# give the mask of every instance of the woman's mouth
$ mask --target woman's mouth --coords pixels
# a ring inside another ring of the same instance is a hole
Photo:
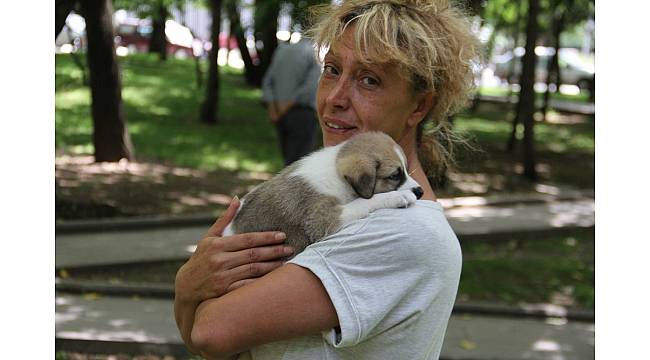
[[[347,130],[352,129],[355,127],[349,126],[341,125],[328,122],[325,122],[326,126],[332,129]]]
[[[349,124],[341,120],[331,119],[324,119],[323,123],[326,131],[333,133],[340,134],[344,134],[348,133],[352,130],[358,129],[357,127]]]

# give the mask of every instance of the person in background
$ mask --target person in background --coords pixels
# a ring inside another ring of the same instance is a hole
[[[285,167],[314,150],[317,121],[315,107],[315,96],[321,69],[315,57],[315,51],[311,41],[302,37],[297,43],[281,45],[274,52],[271,63],[263,78],[262,86],[263,94],[263,100],[266,104],[269,118],[275,124]]]

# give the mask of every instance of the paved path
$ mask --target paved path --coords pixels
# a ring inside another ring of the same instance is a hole
[[[594,323],[562,320],[558,318],[536,319],[453,314],[449,323],[441,358],[450,359],[592,359],[594,355]],[[134,350],[134,343],[149,351],[169,353],[169,348],[182,349],[182,343],[173,318],[173,301],[165,299],[137,299],[117,297],[94,297],[56,293],[56,324],[57,350],[78,348],[78,341],[83,340],[88,348],[97,348],[102,343],[111,342],[113,347],[127,352],[126,343]]]
[[[137,229],[118,231],[90,232],[56,234],[56,254],[55,263],[57,268],[66,267],[114,264],[188,258],[196,243],[206,231],[210,223],[206,221],[203,225]],[[461,239],[470,236],[555,229],[570,227],[592,227],[595,222],[594,214],[595,206],[594,199],[583,198],[574,200],[545,202],[520,203],[504,206],[500,205],[474,206],[456,206],[453,201],[446,201],[448,207],[445,211],[451,225]]]

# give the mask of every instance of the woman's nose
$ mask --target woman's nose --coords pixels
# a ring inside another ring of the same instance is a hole
[[[331,89],[327,97],[327,103],[332,107],[342,109],[347,108],[349,101],[349,81],[343,78],[339,78]]]

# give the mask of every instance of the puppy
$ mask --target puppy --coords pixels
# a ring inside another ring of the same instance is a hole
[[[287,235],[286,244],[292,246],[297,254],[309,245],[337,232],[345,224],[367,216],[372,211],[383,208],[396,208],[409,206],[422,196],[423,190],[407,173],[405,156],[401,148],[388,135],[378,132],[368,132],[357,135],[338,145],[324,148],[309,155],[288,166],[273,178],[259,185],[244,197],[235,217],[224,231],[224,235],[229,235],[248,232],[281,231]]]

